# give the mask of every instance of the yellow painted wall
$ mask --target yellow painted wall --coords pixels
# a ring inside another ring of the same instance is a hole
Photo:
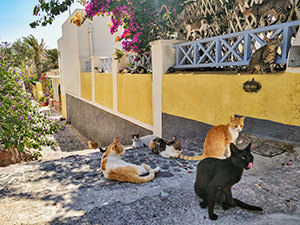
[[[126,115],[134,118],[140,121],[151,125],[153,124],[152,109],[152,74],[118,74],[117,79],[117,87],[118,111]]]
[[[90,101],[92,101],[92,73],[86,72],[82,72],[81,75],[81,97],[86,99]]]
[[[260,119],[265,119],[285,124],[300,126],[300,74],[285,72],[271,74],[240,75],[224,74],[165,74],[163,77],[163,93],[162,108],[163,112],[173,115],[195,120],[213,125],[224,124],[229,122],[229,117],[234,114],[243,115]],[[243,83],[253,78],[262,84],[262,89],[257,93],[247,93],[242,89]]]
[[[95,73],[95,102],[106,107],[113,109],[113,91],[112,74],[106,73]]]
[[[37,98],[41,98],[43,95],[43,87],[41,82],[36,82],[36,90]]]
[[[32,93],[35,98],[37,98],[37,90],[36,86],[32,85]]]
[[[62,118],[66,118],[66,103],[65,96],[63,95],[61,95],[61,100],[62,114]]]

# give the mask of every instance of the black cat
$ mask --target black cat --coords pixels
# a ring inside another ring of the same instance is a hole
[[[253,163],[253,156],[250,151],[251,142],[244,150],[240,150],[233,144],[230,145],[231,155],[229,158],[223,160],[214,158],[207,158],[199,162],[197,169],[197,173],[196,180],[194,186],[195,193],[203,200],[200,204],[201,208],[209,207],[208,208],[209,217],[211,220],[215,220],[219,217],[214,213],[214,209],[215,201],[223,205],[223,209],[226,210],[232,207],[238,206],[245,209],[257,211],[262,211],[263,209],[259,207],[255,206],[249,205],[237,199],[233,198],[231,190],[233,185],[239,182],[242,176],[243,170],[252,167]]]

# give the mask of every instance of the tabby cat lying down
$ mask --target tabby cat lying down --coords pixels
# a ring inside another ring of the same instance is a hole
[[[262,211],[263,209],[259,207],[255,206],[249,205],[239,200],[232,197],[231,189],[234,184],[238,183],[242,176],[243,170],[248,169],[253,166],[253,156],[250,151],[251,142],[244,150],[240,150],[233,144],[230,145],[231,152],[231,156],[228,158],[223,160],[214,158],[207,158],[199,162],[197,167],[197,171],[196,180],[194,186],[195,193],[203,200],[200,204],[201,208],[209,207],[208,208],[209,217],[211,220],[215,220],[219,217],[214,213],[214,206],[216,202],[217,202],[223,205],[223,209],[226,210],[232,207],[238,206],[245,209],[256,211]]]
[[[152,169],[148,164],[142,164],[141,166],[129,163],[121,159],[121,155],[125,154],[125,150],[123,146],[119,143],[118,138],[115,138],[112,144],[110,144],[105,152],[102,157],[101,164],[101,169],[103,173],[105,178],[113,180],[128,182],[137,183],[143,183],[148,182],[154,179],[155,173],[159,172],[160,168],[159,167]],[[147,176],[140,176],[145,175]]]

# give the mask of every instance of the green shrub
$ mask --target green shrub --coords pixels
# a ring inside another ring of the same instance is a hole
[[[44,145],[54,150],[58,147],[54,139],[50,137],[50,134],[57,132],[59,129],[63,129],[61,125],[56,121],[51,120],[44,114],[40,112],[39,106],[33,99],[29,93],[27,93],[24,87],[24,82],[29,80],[18,68],[14,68],[14,58],[13,54],[10,50],[10,45],[7,43],[0,43],[0,89],[1,93],[0,98],[0,142],[7,149],[15,146],[18,150],[23,151],[25,147],[29,149],[35,149],[38,154]]]

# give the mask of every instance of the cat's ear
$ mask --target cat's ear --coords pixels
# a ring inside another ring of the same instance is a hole
[[[177,140],[175,135],[174,137],[173,135],[173,139],[174,141]]]
[[[123,146],[119,143],[118,138],[119,137],[115,137],[114,140],[113,144],[112,145],[112,150],[116,152],[118,154],[122,154],[123,150]]]
[[[230,122],[233,122],[235,118],[234,116],[230,116]]]
[[[245,116],[244,116],[239,119],[244,122],[245,118]]]
[[[251,147],[252,143],[249,143],[247,147],[245,149],[250,152],[251,151]]]
[[[231,153],[237,153],[239,150],[236,146],[235,144],[231,143],[230,146]]]
[[[115,137],[113,143],[116,144],[119,142],[118,139],[118,137]]]

